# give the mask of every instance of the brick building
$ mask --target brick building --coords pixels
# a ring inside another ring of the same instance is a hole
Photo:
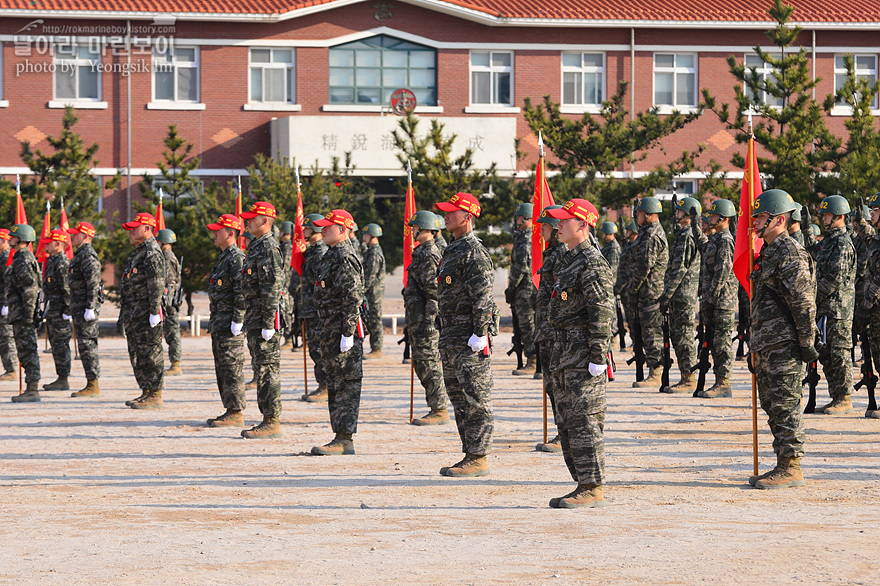
[[[134,198],[141,175],[155,169],[168,123],[177,124],[182,136],[195,144],[204,180],[242,175],[256,153],[293,157],[304,165],[328,166],[330,158],[351,150],[358,174],[380,178],[403,174],[387,140],[396,118],[387,111],[391,94],[399,88],[410,88],[418,100],[416,114],[440,119],[459,136],[458,148],[473,147],[479,167],[495,162],[502,173],[522,172],[536,159],[536,143],[519,111],[526,96],[537,102],[547,93],[569,113],[595,112],[622,79],[630,82],[629,108],[637,113],[658,104],[664,110],[694,108],[704,86],[723,101],[732,102],[734,83],[725,61],[729,54],[751,61],[755,44],[769,49],[767,38],[769,0],[652,0],[578,2],[571,0],[213,0],[207,2],[152,0],[0,0],[0,122],[0,175],[28,172],[19,159],[20,140],[46,149],[45,136],[59,133],[64,104],[73,104],[81,121],[76,128],[86,141],[100,143],[98,176],[131,171]],[[805,28],[798,40],[809,54],[819,83],[817,98],[833,92],[844,54],[855,54],[860,75],[877,78],[879,46],[880,0],[790,0],[797,9],[793,20]],[[732,136],[709,114],[669,139],[645,161],[619,172],[638,173],[701,142],[709,147],[701,161],[713,158],[727,165],[735,145]],[[104,210],[127,212],[129,195],[124,181],[121,190],[105,193]],[[842,134],[845,108],[831,115],[830,128]],[[515,161],[513,139],[521,138],[526,161]],[[682,177],[678,191],[690,191],[699,177]]]

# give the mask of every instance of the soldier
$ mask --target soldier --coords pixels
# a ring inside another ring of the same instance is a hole
[[[559,220],[558,236],[568,249],[554,270],[555,284],[549,308],[549,319],[556,331],[551,371],[554,375],[559,434],[566,464],[572,477],[577,483],[575,490],[562,497],[551,499],[550,506],[556,508],[600,507],[604,505],[604,431],[606,404],[605,387],[607,376],[607,352],[610,342],[613,311],[611,269],[598,250],[591,245],[589,235],[599,216],[592,203],[582,199],[572,199],[559,210],[550,210],[547,214]]]
[[[356,256],[363,267],[363,259],[364,249],[362,243],[358,237],[357,232],[359,228],[357,224],[355,223],[350,235],[349,239],[352,240],[353,250]]]
[[[855,308],[861,308],[864,299],[865,277],[869,253],[869,248],[874,234],[874,230],[870,223],[871,217],[870,208],[864,205],[860,205],[851,212],[852,224],[854,233],[852,240],[857,256],[855,283]],[[857,310],[854,315],[853,328],[853,338],[854,342],[863,334],[866,325],[860,317]],[[0,266],[2,266],[2,257],[0,257]]]
[[[164,365],[162,345],[162,301],[166,284],[166,261],[152,231],[156,228],[156,218],[148,213],[139,213],[133,221],[123,224],[124,228],[129,231],[129,241],[135,247],[126,260],[120,288],[120,311],[119,320],[124,327],[130,360],[138,384],[142,392],[140,396],[126,403],[133,409],[154,409],[163,407],[162,391],[164,386]]]
[[[172,250],[172,245],[178,241],[176,235],[171,229],[161,229],[156,234],[156,239],[160,244],[165,263],[165,286],[162,300],[164,337],[168,346],[169,360],[172,366],[165,372],[166,376],[182,375],[180,362],[181,358],[181,332],[179,322],[179,306],[176,302],[178,290],[182,286],[181,279],[181,269],[179,261]]]
[[[633,292],[628,288],[632,269],[634,264],[633,255],[635,251],[634,245],[638,235],[638,225],[632,220],[626,227],[624,234],[624,244],[621,250],[618,272],[614,287],[614,293],[616,298],[620,299],[624,311],[625,319],[630,329],[631,337],[633,330],[632,326],[636,317],[637,309],[637,303],[633,296]]]
[[[614,222],[606,221],[601,225],[602,239],[604,243],[600,251],[610,266],[612,273],[612,279],[616,282],[621,252],[621,246],[617,241],[615,236],[618,232],[618,227]]]
[[[633,259],[629,285],[630,290],[637,301],[638,318],[642,334],[642,346],[644,350],[645,360],[650,369],[649,375],[642,381],[633,383],[633,387],[642,388],[659,386],[661,378],[660,357],[660,350],[662,343],[661,318],[659,310],[659,300],[663,287],[663,281],[668,261],[668,246],[664,230],[659,221],[659,215],[662,210],[659,200],[653,197],[643,197],[639,202],[636,213],[636,220],[640,227],[639,235],[634,244]]]
[[[697,359],[694,338],[696,304],[701,268],[701,257],[697,241],[692,233],[691,214],[695,217],[701,214],[701,205],[695,198],[686,197],[675,202],[674,217],[678,226],[675,231],[675,240],[670,256],[670,261],[664,277],[664,287],[660,297],[660,314],[669,313],[670,338],[675,351],[681,375],[680,381],[674,385],[661,389],[661,392],[674,393],[692,392],[696,385],[692,369],[696,364]]]
[[[96,231],[89,222],[81,222],[74,228],[68,229],[75,252],[69,266],[69,284],[71,296],[71,312],[80,358],[87,380],[86,387],[71,394],[72,397],[94,397],[100,394],[99,382],[100,368],[98,352],[98,318],[104,297],[101,276],[101,265],[98,256],[91,243]]]
[[[880,192],[870,198],[867,205],[870,209],[870,218],[875,230],[869,245],[864,288],[864,298],[860,307],[859,316],[861,322],[867,325],[871,352],[873,357],[880,356],[880,229]],[[880,410],[867,410],[865,416],[869,418],[880,419]]]
[[[244,260],[242,270],[242,287],[245,305],[245,327],[256,374],[258,405],[263,418],[262,422],[248,430],[241,431],[242,438],[261,439],[280,437],[282,432],[279,419],[282,408],[280,396],[280,324],[279,308],[284,270],[282,265],[278,242],[271,233],[277,212],[269,202],[258,201],[253,204],[248,212],[241,213],[241,217],[248,221],[249,232],[254,236]]]
[[[366,326],[369,334],[371,351],[363,358],[381,358],[384,333],[382,317],[382,303],[385,292],[385,278],[386,268],[384,254],[378,240],[382,235],[382,228],[373,222],[365,226],[363,237],[365,252],[363,256],[364,288],[369,312]]]
[[[58,380],[43,386],[44,390],[69,390],[68,379],[71,367],[70,342],[72,333],[71,322],[71,293],[68,282],[69,261],[65,253],[68,235],[64,230],[51,230],[48,237],[40,239],[47,256],[45,263],[42,288],[45,302],[44,318]]]
[[[415,213],[407,224],[414,229],[414,240],[418,243],[413,251],[407,279],[403,294],[405,306],[406,324],[409,333],[412,353],[413,368],[425,390],[425,396],[430,412],[424,416],[413,420],[412,424],[420,426],[446,424],[450,420],[447,408],[447,396],[438,349],[439,335],[436,325],[438,317],[438,285],[437,276],[442,253],[433,241],[437,233],[437,217],[432,211],[422,210]]]
[[[211,316],[209,330],[211,338],[217,384],[223,406],[226,410],[221,416],[207,420],[208,427],[244,427],[243,411],[246,406],[243,371],[244,359],[244,340],[242,334],[244,323],[245,307],[242,289],[242,270],[245,254],[235,245],[243,228],[243,221],[233,214],[222,214],[216,222],[206,226],[214,233],[214,243],[221,250],[211,274],[208,289]]]
[[[304,340],[314,364],[314,374],[319,387],[307,395],[302,395],[302,400],[309,402],[320,402],[327,401],[327,394],[326,375],[322,366],[318,336],[317,312],[314,303],[314,291],[322,260],[328,249],[320,229],[316,229],[314,222],[323,219],[322,214],[310,214],[305,217],[303,224],[303,232],[308,246],[304,254],[302,281],[305,285],[302,290],[302,315],[306,328],[306,336]]]
[[[336,437],[326,445],[313,447],[311,453],[315,455],[350,455],[355,453],[353,439],[357,429],[361,393],[364,327],[360,311],[364,296],[363,269],[353,249],[359,245],[349,237],[354,224],[351,214],[342,209],[335,209],[319,220],[313,222],[314,226],[322,228],[323,238],[329,249],[321,262],[313,298],[318,317],[319,336],[316,342],[320,348],[322,364],[325,370],[331,428]]]
[[[441,253],[445,250],[448,244],[441,231],[445,228],[445,222],[443,217],[435,213],[435,219],[436,235],[434,239],[434,244],[440,249]]]
[[[521,369],[515,370],[511,374],[523,376],[535,375],[537,360],[534,343],[536,289],[533,283],[531,271],[532,260],[532,231],[533,203],[520,203],[515,211],[514,222],[513,244],[511,254],[508,283],[505,293],[506,301],[511,305],[512,311],[518,323],[523,353],[526,358],[526,363]]]
[[[787,230],[790,236],[802,246],[805,244],[803,234],[801,230],[801,214],[803,207],[800,203],[795,202],[796,209],[791,213],[791,222],[790,222]]]
[[[296,273],[291,266],[291,260],[293,247],[292,243],[293,223],[289,221],[280,222],[279,230],[280,234],[279,241],[279,246],[282,268],[284,272],[282,285],[282,289],[284,300],[282,304],[282,310],[285,326],[282,333],[284,337],[284,344],[280,347],[283,349],[293,349],[293,337],[292,333],[293,319],[293,299],[290,298],[291,281],[292,275]]]
[[[0,312],[12,326],[15,343],[18,355],[25,372],[26,389],[24,393],[12,397],[12,402],[40,402],[39,388],[40,368],[34,319],[37,308],[40,285],[40,270],[34,254],[26,247],[37,239],[32,227],[26,224],[16,224],[10,232],[13,261],[7,272],[5,281],[6,289],[5,304]]]
[[[459,477],[484,476],[490,472],[486,456],[491,450],[494,421],[491,399],[493,383],[490,353],[490,335],[496,335],[494,314],[497,310],[491,295],[494,283],[494,267],[488,252],[473,232],[474,219],[479,217],[481,209],[477,198],[468,193],[457,193],[448,201],[435,204],[436,208],[446,213],[444,220],[447,229],[453,233],[454,239],[445,250],[439,267],[438,302],[441,325],[439,346],[447,392],[454,408],[456,422],[465,456],[462,460],[452,466],[441,468],[440,475]]]
[[[0,381],[17,379],[16,367],[18,363],[18,357],[13,336],[13,329],[6,316],[2,315],[0,319],[0,356],[5,371],[0,377]],[[0,229],[0,305],[6,306],[5,299],[7,262],[10,251],[9,241],[11,237],[9,229]]]

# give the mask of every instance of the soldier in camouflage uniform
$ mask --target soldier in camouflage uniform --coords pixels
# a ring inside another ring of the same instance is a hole
[[[550,500],[550,507],[557,508],[599,507],[604,505],[604,430],[606,406],[607,354],[610,343],[612,317],[614,313],[611,272],[607,262],[589,240],[590,229],[596,225],[598,214],[592,203],[582,199],[572,199],[559,210],[550,210],[547,214],[559,220],[558,237],[569,248],[554,270],[555,284],[549,308],[549,319],[556,331],[551,370],[554,378],[559,432],[564,457],[570,473],[577,486],[570,494]]]
[[[306,337],[304,341],[308,348],[309,355],[313,361],[315,378],[319,387],[310,393],[302,395],[302,400],[309,402],[320,402],[327,401],[327,389],[324,370],[321,361],[318,333],[317,312],[314,305],[314,291],[322,260],[328,249],[320,229],[316,229],[313,222],[323,219],[322,214],[309,214],[304,218],[303,231],[307,246],[304,256],[302,271],[302,281],[305,285],[302,289],[302,304],[301,315],[306,327]]]
[[[358,260],[363,268],[364,253],[364,249],[363,244],[359,238],[357,234],[358,228],[357,224],[355,223],[350,235],[350,240],[352,240],[353,251]]]
[[[27,387],[24,393],[12,397],[12,402],[40,402],[39,388],[40,366],[34,320],[34,313],[37,308],[40,285],[40,270],[34,254],[26,247],[37,239],[32,227],[26,224],[17,224],[10,230],[13,261],[6,275],[6,287],[5,304],[0,312],[12,326],[17,352],[25,373],[25,380]]]
[[[631,335],[633,331],[632,327],[637,313],[637,304],[629,287],[631,272],[634,265],[634,260],[633,256],[635,251],[634,245],[638,235],[638,225],[632,220],[626,227],[624,234],[624,243],[621,250],[618,271],[614,287],[614,296],[621,301],[625,319]]]
[[[799,203],[795,202],[796,209],[792,212],[789,226],[787,230],[790,236],[799,244],[803,247],[805,243],[804,236],[802,232],[801,213],[804,207]],[[805,223],[808,227],[809,222]]]
[[[695,377],[691,370],[696,364],[697,358],[694,340],[696,303],[701,269],[701,256],[697,241],[692,232],[692,212],[696,218],[701,212],[701,205],[697,199],[686,197],[675,202],[674,217],[678,226],[675,231],[675,238],[667,270],[664,277],[664,287],[660,297],[660,312],[665,315],[668,311],[670,337],[675,353],[681,375],[679,382],[672,386],[663,388],[660,392],[675,393],[692,392],[696,386]]]
[[[13,336],[13,329],[6,316],[0,315],[0,356],[5,371],[0,377],[0,381],[11,380],[17,380],[17,371],[18,357]],[[7,267],[7,262],[10,251],[9,241],[10,233],[8,229],[0,229],[0,306],[6,306],[5,298]]]
[[[86,387],[71,394],[72,397],[91,397],[100,395],[99,383],[100,369],[98,351],[98,333],[100,308],[104,298],[101,276],[101,265],[98,256],[91,243],[96,231],[89,222],[81,222],[74,228],[68,229],[75,252],[69,266],[69,284],[71,296],[71,311],[80,358],[87,380]]]
[[[323,238],[329,249],[321,263],[313,298],[318,317],[318,339],[314,341],[319,345],[322,362],[326,375],[330,421],[335,437],[326,445],[313,447],[311,453],[315,455],[347,455],[355,453],[353,436],[357,431],[363,372],[362,368],[364,327],[360,309],[364,298],[363,269],[353,249],[359,244],[348,237],[355,223],[350,214],[342,209],[335,209],[313,224],[322,229]]]
[[[68,283],[68,274],[69,262],[65,252],[68,236],[64,230],[51,230],[47,237],[40,240],[47,256],[45,263],[43,281],[43,292],[45,303],[45,313],[44,317],[58,380],[42,386],[46,390],[69,390],[68,379],[71,367],[70,342],[72,333],[70,309],[71,293]]]
[[[855,282],[855,308],[861,307],[864,298],[865,280],[870,244],[875,232],[870,223],[871,215],[869,207],[860,204],[850,214],[852,222],[853,233],[851,237],[856,252],[857,260]],[[852,336],[854,344],[864,332],[866,325],[859,316],[859,312],[855,311],[854,315]]]
[[[636,300],[638,316],[642,334],[642,346],[644,350],[645,360],[650,369],[649,375],[642,381],[632,383],[635,388],[658,387],[661,381],[660,352],[662,341],[662,327],[659,301],[663,288],[663,281],[668,261],[668,246],[664,230],[659,220],[662,209],[660,201],[653,197],[643,197],[638,204],[636,215],[640,230],[634,246],[632,267],[630,275],[629,288]]]
[[[299,347],[296,342],[298,337],[302,336],[303,332],[302,311],[303,279],[301,275],[302,265],[299,272],[291,266],[289,285],[287,290],[288,296],[288,314],[291,326],[288,329],[289,338],[291,342],[290,347],[293,352]],[[304,249],[307,240],[304,236],[300,246]],[[293,240],[296,236],[295,233],[292,237],[291,248],[293,248],[294,244]],[[290,230],[293,231],[293,225]]]
[[[284,319],[284,325],[282,333],[284,340],[281,349],[292,349],[294,336],[292,331],[293,321],[294,301],[290,296],[291,281],[292,277],[297,272],[293,270],[291,263],[293,246],[292,241],[293,223],[289,221],[280,222],[279,231],[280,235],[279,240],[279,248],[281,259],[282,268],[284,272],[282,285],[283,299],[281,311]]]
[[[428,210],[420,210],[407,223],[414,230],[413,239],[418,243],[413,251],[403,294],[405,307],[406,325],[411,345],[413,368],[425,390],[425,397],[431,412],[422,417],[414,419],[412,423],[419,426],[446,424],[450,420],[447,408],[448,399],[438,350],[439,334],[437,329],[438,309],[438,287],[437,276],[442,253],[433,241],[437,232],[437,216]]]
[[[241,219],[231,214],[223,214],[215,222],[206,227],[214,233],[214,243],[221,250],[210,276],[208,290],[210,309],[210,330],[216,378],[222,403],[226,411],[218,417],[206,420],[209,427],[244,427],[243,411],[246,406],[243,369],[244,361],[244,339],[243,332],[245,307],[242,286],[242,270],[245,254],[235,245],[244,226]]]
[[[869,244],[868,257],[866,268],[864,291],[864,298],[859,308],[859,319],[867,325],[867,331],[869,338],[871,352],[876,365],[877,358],[880,354],[880,228],[880,192],[872,196],[867,205],[870,209],[870,218],[875,230]],[[880,419],[880,410],[867,410],[864,417]]]
[[[454,239],[443,253],[438,274],[438,300],[441,325],[439,346],[447,392],[454,409],[456,422],[465,457],[454,465],[441,468],[440,475],[459,477],[483,476],[490,473],[486,456],[491,450],[494,421],[491,397],[492,383],[490,336],[497,335],[495,319],[497,308],[492,297],[494,281],[494,267],[488,252],[473,232],[474,219],[479,217],[481,210],[478,200],[471,193],[456,193],[449,201],[435,204],[436,208],[446,213],[444,220],[447,229],[453,233]]]
[[[615,236],[618,232],[618,226],[613,222],[607,221],[602,224],[601,228],[603,244],[600,250],[601,253],[608,263],[611,269],[613,282],[616,282],[621,253],[621,247]]]
[[[180,276],[180,264],[171,247],[177,240],[176,234],[171,229],[161,229],[156,234],[156,240],[159,242],[165,263],[165,284],[162,301],[163,317],[163,332],[168,348],[170,367],[165,373],[166,376],[182,375],[181,364],[181,331],[179,323],[179,307],[176,303],[178,289],[182,286]]]
[[[161,307],[166,281],[165,269],[166,261],[153,233],[156,227],[156,218],[148,213],[139,213],[133,221],[123,224],[124,228],[129,231],[129,241],[135,247],[126,260],[120,287],[120,313],[119,320],[124,327],[130,360],[138,384],[142,392],[141,396],[125,403],[134,409],[155,409],[163,406],[162,393],[164,385],[164,365],[162,343],[162,312]]]
[[[249,346],[255,365],[258,405],[263,418],[262,422],[248,430],[241,431],[242,438],[259,439],[280,437],[282,433],[279,420],[282,408],[280,394],[280,303],[282,282],[284,274],[278,243],[271,231],[277,214],[275,208],[268,202],[258,201],[253,204],[248,212],[241,213],[241,217],[248,221],[248,231],[254,236],[242,265],[242,288],[245,306],[245,326]]]
[[[510,305],[518,323],[522,346],[526,362],[522,369],[514,370],[511,374],[527,376],[536,373],[536,360],[534,340],[536,292],[531,273],[532,253],[533,204],[521,202],[514,214],[514,229],[508,283],[505,293],[505,298]]]
[[[382,228],[373,222],[365,226],[363,237],[363,242],[365,249],[363,257],[364,288],[369,312],[366,325],[370,340],[371,351],[363,357],[366,359],[382,357],[382,349],[384,334],[384,328],[382,318],[382,304],[385,292],[385,279],[386,267],[384,254],[378,239],[382,234]]]
[[[763,489],[802,486],[804,481],[800,465],[804,451],[805,437],[801,408],[803,364],[817,359],[818,353],[814,347],[816,333],[815,320],[815,284],[812,262],[807,252],[788,235],[786,224],[795,206],[791,196],[782,190],[773,189],[763,192],[755,201],[752,217],[755,234],[765,241],[751,275],[752,285],[752,335],[750,344],[753,354],[760,403],[769,420],[769,425],[774,437],[773,447],[777,457],[777,466],[771,471],[749,478],[749,484]]]

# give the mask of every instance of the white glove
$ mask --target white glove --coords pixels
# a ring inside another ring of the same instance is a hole
[[[598,365],[593,363],[589,363],[588,369],[592,377],[598,376],[602,373],[606,371],[606,365]]]
[[[4,305],[0,311],[0,315],[1,315],[4,317],[8,316],[8,306]]]
[[[70,321],[72,319],[70,315],[64,314],[62,314],[62,318],[66,321]]]
[[[243,325],[242,323],[231,322],[230,327],[231,332],[234,336],[238,336],[242,331]]]
[[[354,336],[342,336],[340,342],[340,352],[344,353],[352,349],[354,344]]]
[[[92,309],[86,309],[84,313],[84,320],[87,321],[92,321],[96,319],[96,315],[94,310]]]
[[[474,352],[479,352],[486,348],[488,344],[488,336],[477,337],[475,334],[472,334],[468,341],[468,345],[472,350]]]
[[[151,327],[155,327],[161,323],[161,319],[160,315],[156,314],[150,314],[149,318],[149,322],[151,326]]]
[[[261,331],[261,335],[263,339],[267,342],[275,335],[276,330],[274,329],[262,329]]]

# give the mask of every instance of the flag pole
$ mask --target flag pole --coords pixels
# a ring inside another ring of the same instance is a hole
[[[542,409],[543,413],[543,442],[545,445],[548,441],[548,414],[546,384],[544,376],[542,374],[542,401],[543,405]],[[538,163],[539,167],[539,176],[543,178],[545,169],[544,166],[544,145],[541,131],[539,131],[538,141],[539,151],[539,159]],[[536,212],[541,214],[541,209]],[[538,353],[539,358],[540,360],[540,353]]]
[[[307,349],[307,345],[305,321],[304,318],[301,322],[302,332],[303,362],[304,384],[304,396],[308,396],[308,372]],[[298,166],[296,166],[295,171],[297,191],[299,193],[301,189],[301,183]],[[238,179],[239,197],[241,197],[241,179],[239,175]]]
[[[750,348],[752,356],[752,370],[751,374],[752,392],[752,425],[753,447],[753,473],[756,477],[759,473],[758,452],[757,400],[756,367],[755,352]],[[749,215],[749,266],[748,273],[750,277],[754,264],[754,224],[751,219],[754,205],[756,185],[750,180]],[[749,136],[749,142],[751,149],[754,149],[754,136],[752,126],[752,113],[750,109],[748,118]],[[748,159],[750,163],[755,158],[749,155]],[[749,295],[750,307],[751,312],[751,295]],[[749,291],[751,294],[751,285]]]
[[[414,419],[414,363],[415,361],[414,352],[411,352],[410,361],[411,366],[410,395],[410,423],[411,425]],[[411,161],[407,160],[407,179],[408,185],[407,190],[407,194],[412,191],[412,174]],[[412,250],[413,239],[410,231],[410,236],[404,244],[405,247],[410,247],[410,254]],[[405,225],[409,220],[409,218],[404,218]]]

